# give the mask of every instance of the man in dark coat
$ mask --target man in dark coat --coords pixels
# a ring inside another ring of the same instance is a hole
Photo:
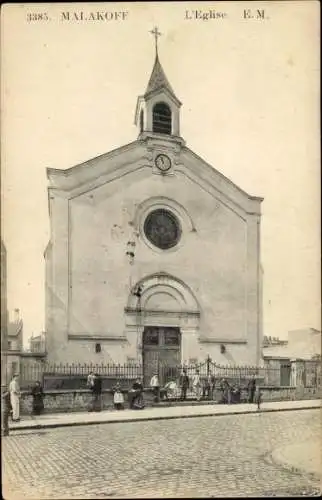
[[[93,382],[92,390],[93,396],[93,411],[101,411],[102,407],[102,381],[101,377],[97,374],[95,374]]]
[[[33,415],[40,415],[44,409],[43,397],[44,397],[43,389],[41,384],[38,380],[33,387],[31,392],[33,399],[32,407],[32,411]]]
[[[254,397],[256,389],[256,379],[254,375],[253,375],[248,384],[248,399],[249,403],[253,403],[254,401]]]
[[[227,379],[223,378],[220,382],[220,389],[222,393],[222,403],[229,404],[231,403],[231,387]]]
[[[257,410],[260,410],[260,408],[262,400],[262,393],[260,387],[261,386],[257,386],[256,388],[255,395],[255,402],[257,405]]]
[[[186,394],[189,387],[189,377],[188,377],[186,369],[183,369],[182,374],[180,377],[181,395],[181,400],[185,400],[186,398]]]
[[[7,387],[6,387],[2,395],[2,403],[1,407],[2,415],[2,435],[5,436],[9,436],[9,417],[12,410],[10,398],[10,394]]]

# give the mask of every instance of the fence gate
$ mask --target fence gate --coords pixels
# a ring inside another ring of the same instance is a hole
[[[284,362],[280,367],[280,385],[283,386],[290,386],[291,372],[291,363],[289,362]]]

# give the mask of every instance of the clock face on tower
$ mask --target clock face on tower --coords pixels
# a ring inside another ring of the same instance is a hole
[[[171,167],[171,161],[169,157],[167,155],[163,154],[160,154],[156,157],[155,162],[155,163],[157,167],[160,171],[164,172],[168,171]]]

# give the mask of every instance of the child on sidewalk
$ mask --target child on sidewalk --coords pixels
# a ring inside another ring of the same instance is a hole
[[[124,396],[121,390],[120,385],[118,382],[114,390],[114,398],[113,396],[114,402],[114,407],[116,410],[120,410],[124,409]]]

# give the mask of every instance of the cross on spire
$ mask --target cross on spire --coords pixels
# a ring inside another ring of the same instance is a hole
[[[149,32],[154,36],[155,40],[155,44],[156,56],[158,55],[158,37],[162,35],[163,34],[159,32],[157,27],[153,27],[155,28]]]

